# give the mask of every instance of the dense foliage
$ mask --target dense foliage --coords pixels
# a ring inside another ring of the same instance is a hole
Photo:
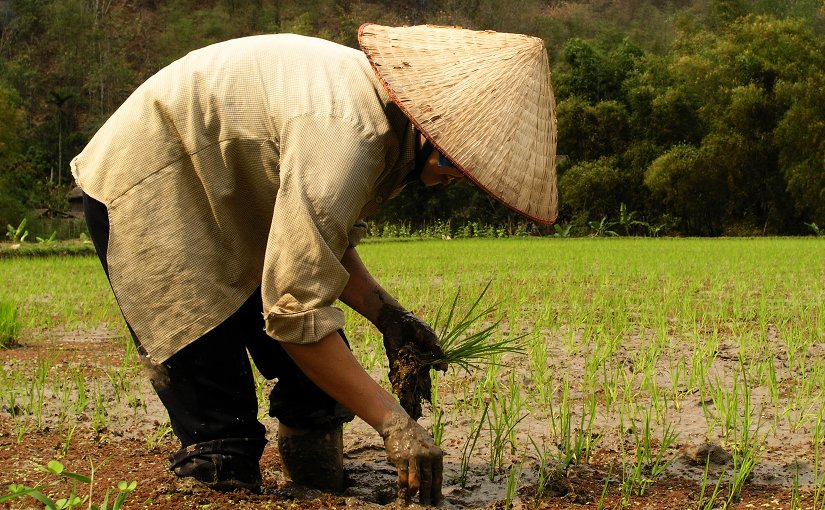
[[[622,234],[675,233],[692,235],[789,234],[810,232],[825,221],[825,4],[820,0],[777,2],[766,0],[512,0],[398,0],[380,3],[363,0],[168,0],[8,0],[0,2],[0,225],[17,224],[28,214],[33,234],[46,234],[32,211],[53,215],[68,208],[66,192],[72,184],[67,164],[115,108],[148,76],[188,51],[221,40],[262,32],[292,32],[319,36],[355,47],[357,26],[366,21],[393,24],[430,22],[529,33],[545,38],[549,49],[558,104],[560,221],[580,234],[633,217],[637,222],[617,231]],[[435,190],[414,186],[379,213],[377,220],[418,226],[448,220],[456,226],[473,221],[513,231],[526,229],[519,217],[467,185]]]

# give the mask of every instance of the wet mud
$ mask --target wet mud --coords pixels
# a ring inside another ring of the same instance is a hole
[[[46,477],[37,467],[58,458],[68,471],[89,474],[90,462],[97,466],[94,499],[98,504],[107,488],[116,487],[120,480],[137,480],[137,487],[124,508],[183,510],[194,508],[268,509],[397,508],[397,473],[387,459],[382,438],[366,423],[358,419],[346,425],[343,437],[344,493],[334,494],[300,487],[289,479],[275,443],[278,421],[263,414],[260,419],[267,429],[269,442],[260,463],[263,479],[263,493],[244,491],[222,493],[200,486],[188,487],[169,471],[167,455],[181,447],[168,427],[165,411],[135,362],[124,363],[123,341],[89,332],[75,332],[69,337],[54,336],[0,353],[0,362],[8,381],[35,373],[39,366],[49,366],[49,377],[44,389],[41,421],[23,411],[29,405],[28,380],[21,386],[16,402],[0,401],[0,489],[12,483],[40,484],[53,497],[65,497],[71,489],[71,480]],[[537,408],[519,423],[517,452],[506,451],[501,466],[491,473],[492,445],[485,429],[474,452],[466,449],[471,416],[460,413],[463,395],[456,388],[473,383],[468,374],[452,372],[441,380],[439,404],[449,410],[443,418],[444,481],[442,509],[481,510],[506,507],[508,476],[518,466],[520,474],[512,508],[549,508],[572,510],[587,507],[676,509],[697,508],[703,476],[726,483],[730,468],[728,444],[708,441],[704,412],[697,394],[686,394],[678,408],[669,408],[680,438],[666,454],[673,460],[664,477],[651,485],[643,496],[632,495],[629,502],[622,500],[622,438],[611,432],[616,427],[600,412],[595,425],[603,432],[590,461],[571,466],[562,479],[542,480],[543,494],[539,499],[540,463],[531,443],[555,445],[548,416]],[[812,508],[817,481],[810,430],[781,427],[769,435],[762,429],[766,442],[753,474],[743,490],[741,501],[728,507],[732,510],[752,508],[792,508]],[[393,387],[404,396],[407,407],[431,394],[419,358],[410,352],[395,368]],[[549,345],[548,366],[581,377],[590,352],[584,351],[572,357],[557,338]],[[82,374],[87,379],[85,410],[61,415],[63,398],[73,405],[79,400],[78,390],[59,377]],[[777,375],[786,385],[796,381],[788,366],[779,366]],[[627,339],[627,351],[639,350],[644,338],[633,336]],[[19,500],[1,508],[34,508],[32,500]],[[434,418],[425,405],[421,426],[431,428]],[[771,397],[754,389],[754,401],[765,402]],[[515,367],[518,377],[527,377],[527,366]],[[738,361],[721,360],[729,368],[738,369]],[[378,380],[386,367],[380,367],[371,375]],[[105,418],[105,427],[97,427],[96,416]],[[71,388],[71,393],[63,396],[61,388]]]
[[[412,344],[407,344],[400,349],[390,364],[389,377],[392,388],[404,410],[415,420],[422,417],[422,401],[431,402],[431,390],[430,365],[423,360],[423,356],[419,348]]]

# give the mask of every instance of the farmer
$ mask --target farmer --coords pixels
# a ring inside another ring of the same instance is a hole
[[[442,452],[430,436],[355,360],[344,337],[344,312],[333,306],[338,299],[371,321],[382,333],[389,358],[409,341],[437,357],[442,352],[431,328],[405,309],[373,279],[354,248],[365,233],[363,219],[415,178],[430,186],[465,178],[515,210],[538,222],[555,220],[555,116],[546,53],[540,40],[527,36],[439,27],[394,28],[365,24],[358,33],[363,52],[318,39],[286,34],[245,37],[196,50],[152,76],[114,113],[72,163],[73,175],[84,192],[85,212],[91,235],[120,307],[182,448],[170,457],[170,468],[178,477],[190,477],[216,490],[259,489],[266,428],[257,419],[257,398],[249,356],[264,377],[278,380],[270,396],[270,414],[279,420],[278,445],[285,470],[295,483],[333,491],[343,490],[342,425],[357,415],[381,434],[389,460],[396,466],[400,490],[426,504],[441,499]]]

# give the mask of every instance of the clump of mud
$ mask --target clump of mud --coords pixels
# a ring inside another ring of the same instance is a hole
[[[400,404],[413,420],[418,420],[422,415],[422,401],[431,402],[431,392],[430,363],[425,361],[425,356],[417,345],[410,343],[400,348],[390,362],[389,379],[394,392],[398,396]]]

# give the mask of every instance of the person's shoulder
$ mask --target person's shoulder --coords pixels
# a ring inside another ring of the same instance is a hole
[[[279,33],[277,34],[257,34],[219,42],[192,52],[192,53],[218,51],[236,51],[246,49],[265,51],[276,49],[283,51],[297,51],[301,53],[317,53],[336,54],[342,57],[347,56],[358,59],[365,58],[361,51],[332,41],[316,37],[287,33]]]

